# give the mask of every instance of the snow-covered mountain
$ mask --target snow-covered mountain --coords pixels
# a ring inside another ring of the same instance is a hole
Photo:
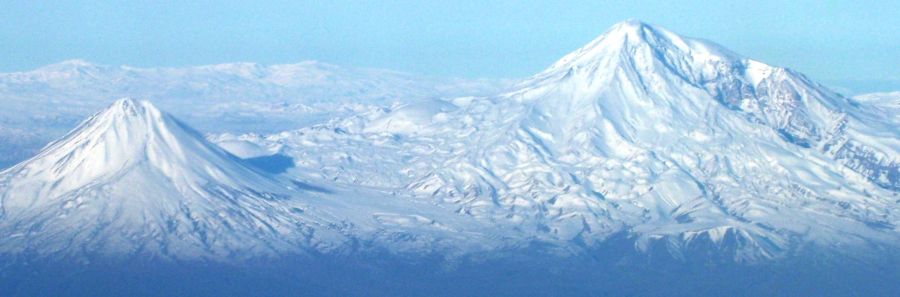
[[[507,88],[494,81],[443,81],[378,70],[349,69],[318,63],[267,66],[245,63],[183,68],[137,69],[71,61],[24,73],[0,74],[0,160],[28,159],[0,172],[0,296],[278,296],[304,294],[319,296],[588,296],[897,295],[900,257],[900,126],[897,94],[876,94],[845,98],[791,70],[743,57],[717,45],[637,21],[625,21],[536,75]],[[22,152],[63,129],[69,132],[34,155],[26,152],[10,157],[2,151]],[[110,98],[122,96],[145,97],[176,114],[171,116],[147,101]],[[206,136],[184,123],[197,123]],[[76,121],[100,109],[79,125]]]
[[[636,250],[663,250],[676,257],[714,252],[740,262],[776,258],[811,246],[853,254],[874,247],[887,247],[895,252],[900,242],[900,216],[897,196],[900,189],[900,129],[882,113],[874,112],[815,83],[798,72],[742,57],[708,41],[690,38],[637,21],[625,21],[503,95],[420,102],[372,112],[325,125],[269,135],[219,136],[212,140],[235,147],[243,141],[263,152],[289,154],[298,163],[287,175],[378,188],[393,193],[404,193],[455,209],[459,214],[498,225],[515,226],[536,240],[590,248],[622,234],[634,239]]]
[[[26,72],[0,73],[0,158],[0,168],[5,168],[32,156],[46,143],[63,135],[77,125],[79,121],[118,98],[152,98],[157,105],[205,132],[271,132],[302,127],[323,122],[334,117],[343,116],[400,103],[416,102],[427,98],[493,94],[509,84],[501,80],[475,80],[430,77],[387,70],[345,67],[312,61],[293,64],[265,65],[250,63],[236,63],[180,68],[142,68],[93,64],[82,60],[70,60]]]
[[[118,100],[106,110],[91,117],[63,139],[51,144],[37,156],[4,172],[1,178],[3,218],[1,228],[15,240],[3,240],[3,247],[5,251],[71,252],[95,245],[101,249],[147,249],[197,253],[204,250],[215,253],[258,247],[285,245],[277,240],[283,232],[294,233],[295,223],[284,217],[288,210],[272,202],[287,199],[286,188],[238,162],[236,158],[203,140],[199,134],[145,102],[126,100]]]
[[[33,158],[0,173],[0,232],[6,234],[0,241],[0,255],[83,256],[94,255],[126,256],[140,254],[179,259],[227,259],[366,248],[367,243],[373,248],[403,248],[426,244],[435,250],[439,245],[428,241],[433,239],[452,240],[459,235],[440,235],[463,231],[467,227],[485,231],[490,229],[476,223],[454,224],[455,216],[440,209],[403,200],[269,176],[204,139],[199,133],[145,101],[122,99],[88,119],[62,139],[49,145]],[[410,230],[417,230],[416,239],[405,238],[397,244],[393,238]],[[467,240],[480,238],[474,231],[463,238]],[[474,240],[478,245],[491,242]],[[457,242],[465,247],[464,239]]]
[[[686,37],[637,21],[623,22],[540,73],[495,96],[416,100],[349,110],[324,124],[272,134],[225,133],[206,138],[148,103],[120,99],[32,158],[0,173],[0,231],[11,236],[0,239],[0,252],[13,255],[147,254],[178,258],[231,258],[311,252],[341,254],[370,249],[417,255],[508,254],[534,247],[564,255],[591,254],[623,239],[631,252],[662,254],[680,259],[709,258],[732,262],[760,262],[815,250],[859,256],[875,251],[896,252],[900,243],[897,158],[900,147],[900,133],[886,110],[835,94],[793,71],[745,58],[709,42]],[[241,66],[227,72],[281,85],[278,67]],[[78,80],[100,76],[101,71],[78,63]],[[259,167],[259,158],[292,163],[266,172]],[[51,76],[40,79],[64,86],[71,78]],[[325,100],[327,104],[355,106],[355,102]],[[242,85],[240,78],[218,86]]]

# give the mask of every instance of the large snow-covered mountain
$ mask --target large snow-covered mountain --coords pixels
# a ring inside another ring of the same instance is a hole
[[[325,125],[271,135],[217,136],[212,140],[235,147],[240,141],[259,149],[256,154],[275,153],[291,155],[298,164],[286,174],[381,189],[393,193],[404,193],[455,209],[459,214],[498,225],[516,226],[537,240],[590,248],[621,234],[634,239],[637,250],[663,250],[678,258],[697,253],[721,252],[737,261],[757,261],[797,252],[810,246],[852,253],[874,247],[887,247],[895,252],[900,241],[900,201],[897,196],[900,189],[900,130],[885,115],[832,92],[796,72],[743,57],[707,41],[679,36],[673,32],[637,21],[625,21],[503,95],[420,102],[372,112]]]
[[[205,137],[148,103],[121,99],[33,157],[0,173],[0,231],[11,235],[0,240],[0,251],[6,254],[78,255],[95,253],[119,255],[148,254],[179,258],[222,258],[310,252],[347,252],[371,248],[418,255],[500,253],[536,247],[564,254],[590,254],[611,241],[626,241],[631,250],[688,259],[697,256],[740,262],[758,262],[811,250],[863,255],[874,250],[896,252],[900,244],[898,182],[899,131],[883,109],[835,94],[798,73],[739,56],[719,46],[636,21],[623,22],[540,73],[495,96],[413,100],[387,107],[374,105],[312,127],[271,134],[221,134]],[[293,163],[279,170],[265,172],[245,159],[273,157]],[[271,71],[248,66],[245,75],[277,80]],[[326,101],[339,106],[356,103]]]
[[[509,84],[502,80],[483,80],[429,77],[387,70],[346,67],[311,61],[292,64],[266,65],[251,63],[235,63],[179,68],[143,68],[94,64],[83,60],[70,60],[26,72],[0,73],[0,158],[0,168],[5,168],[32,156],[46,143],[63,135],[77,125],[79,121],[118,98],[152,98],[157,105],[205,132],[275,132],[320,123],[329,119],[402,103],[415,102],[434,97],[493,94]]]
[[[474,230],[491,230],[475,223],[458,224],[454,215],[438,208],[365,192],[311,184],[268,175],[204,139],[202,135],[146,101],[122,99],[85,121],[62,139],[47,146],[37,156],[0,173],[0,230],[4,235],[0,242],[0,255],[81,256],[96,255],[126,256],[140,254],[179,259],[228,259],[311,252],[344,251],[356,248],[414,248],[424,244],[435,250],[441,245],[429,240],[441,239],[465,246],[467,241],[487,245]],[[465,237],[449,233],[466,231],[468,227],[474,228]],[[416,238],[402,238],[402,234],[416,233]]]

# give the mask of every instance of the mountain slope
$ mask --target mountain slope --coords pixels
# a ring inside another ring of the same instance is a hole
[[[315,61],[307,61],[293,64],[263,65],[252,63],[237,63],[175,68],[144,68],[95,64],[81,60],[70,60],[26,72],[0,73],[0,122],[0,168],[5,168],[32,156],[45,144],[64,135],[83,119],[115,99],[124,97],[152,98],[157,105],[205,132],[230,132],[235,133],[262,132],[266,133],[321,123],[331,118],[387,106],[400,102],[414,102],[434,97],[493,94],[507,85],[505,81],[430,77],[381,69],[344,67]]]
[[[565,254],[591,252],[624,238],[638,251],[688,259],[757,262],[817,249],[863,256],[870,251],[896,251],[900,243],[897,182],[898,131],[880,108],[870,108],[822,88],[796,72],[744,58],[711,43],[685,37],[634,20],[619,24],[587,45],[509,91],[496,96],[424,101],[379,108],[308,128],[269,135],[210,136],[241,157],[289,156],[296,165],[279,176],[258,171],[146,102],[118,101],[30,160],[0,173],[0,231],[13,235],[0,241],[0,252],[15,254],[145,253],[176,258],[223,258],[324,251],[339,253],[371,248],[412,254],[502,252],[536,245]],[[243,75],[259,75],[252,66]]]
[[[186,255],[205,252],[220,254],[252,249],[285,248],[289,242],[278,238],[293,232],[294,224],[286,214],[289,210],[275,202],[287,198],[288,189],[278,183],[243,165],[234,157],[203,140],[199,134],[145,102],[126,100],[121,100],[87,120],[63,139],[51,144],[37,156],[0,174],[3,214],[2,227],[20,242],[5,240],[3,250],[34,249],[38,252],[74,252],[82,249],[129,253],[147,249]],[[80,244],[97,246],[76,246]]]
[[[590,248],[622,233],[635,239],[636,248],[646,251],[660,249],[678,258],[719,252],[736,261],[757,261],[796,252],[811,244],[829,249],[844,245],[850,253],[873,246],[897,247],[899,219],[896,200],[898,139],[896,128],[793,71],[744,58],[711,43],[689,38],[633,20],[616,25],[594,41],[502,95],[491,97],[467,97],[381,110],[328,125],[245,140],[293,156],[299,165],[288,174],[389,189],[428,198],[479,220],[517,227],[538,240]]]
[[[34,253],[44,256],[69,256],[82,257],[97,254],[120,256],[143,254],[184,259],[204,258],[209,259],[247,258],[271,255],[346,250],[369,244],[373,247],[401,249],[424,245],[438,248],[431,240],[454,242],[454,238],[467,238],[479,244],[490,244],[473,232],[466,237],[450,234],[468,228],[490,230],[477,224],[458,224],[454,216],[439,209],[336,187],[320,186],[268,176],[205,140],[200,134],[146,102],[123,99],[91,117],[62,139],[49,145],[35,157],[0,173],[0,230],[9,235],[0,241],[0,253],[15,255]],[[399,236],[416,230],[415,240]],[[459,246],[466,246],[465,240],[458,240]]]
[[[693,118],[692,123],[703,123],[695,113],[708,103],[711,96],[722,106],[735,111],[752,122],[758,122],[774,130],[782,139],[795,145],[823,151],[882,187],[896,191],[900,189],[900,160],[890,157],[900,155],[900,134],[888,124],[869,120],[878,119],[855,106],[851,101],[812,82],[804,76],[789,69],[769,66],[754,60],[743,58],[714,44],[694,39],[684,38],[664,29],[653,27],[637,21],[629,21],[617,25],[609,32],[583,48],[565,57],[544,72],[524,83],[518,96],[525,100],[535,97],[546,97],[545,89],[556,88],[550,96],[580,98],[585,100],[571,100],[565,110],[553,105],[548,109],[565,112],[575,110],[586,113],[558,115],[590,120],[596,106],[609,117],[615,116],[632,126],[617,128],[629,138],[656,139],[666,133],[655,126],[670,124],[671,119]],[[592,101],[598,98],[622,98],[618,100],[605,100],[598,105]],[[866,139],[864,135],[870,135],[876,139]],[[556,106],[558,101],[546,102]]]
[[[861,102],[866,107],[873,109],[872,113],[877,114],[879,118],[885,118],[893,120],[894,125],[900,125],[900,91],[896,92],[865,94],[854,96],[854,99]]]

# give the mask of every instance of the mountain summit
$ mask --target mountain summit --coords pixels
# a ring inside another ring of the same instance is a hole
[[[242,165],[232,155],[205,141],[202,135],[167,114],[161,112],[149,102],[121,99],[84,122],[62,139],[51,144],[33,159],[14,168],[25,173],[25,177],[34,178],[39,177],[56,182],[53,186],[41,187],[40,198],[51,198],[105,180],[113,180],[128,176],[129,172],[144,171],[171,181],[182,192],[202,191],[194,186],[212,182],[229,187],[237,188],[260,184],[265,188],[271,188],[271,182],[252,169]]]
[[[862,108],[789,69],[772,66],[734,54],[717,45],[636,21],[623,22],[505,94],[481,98],[467,97],[381,108],[323,125],[261,137],[248,136],[240,140],[290,156],[298,165],[278,175],[257,171],[146,101],[119,100],[31,159],[0,173],[0,231],[13,236],[0,242],[0,251],[34,251],[51,254],[90,251],[129,254],[141,252],[180,257],[272,254],[302,250],[356,249],[369,245],[427,255],[441,249],[458,254],[543,243],[565,253],[598,250],[612,238],[629,240],[641,252],[661,252],[677,258],[701,257],[751,263],[801,252],[808,246],[864,255],[869,247],[898,247],[896,196],[900,182],[900,137],[889,121],[880,121],[872,109]]]
[[[42,254],[71,253],[81,250],[97,252],[123,253],[146,252],[179,255],[220,255],[242,250],[271,250],[286,247],[295,222],[286,218],[288,212],[277,202],[288,198],[289,187],[243,164],[240,160],[207,141],[198,133],[147,102],[121,99],[88,119],[62,139],[49,145],[35,157],[0,173],[0,195],[3,213],[0,227],[17,240],[1,240],[3,251],[32,250]]]
[[[590,74],[596,76],[611,74],[610,70],[617,68],[631,68],[635,71],[673,72],[692,80],[709,66],[721,63],[733,63],[739,61],[741,57],[717,45],[700,40],[682,37],[666,29],[654,26],[635,20],[629,20],[615,25],[606,32],[583,47],[565,56],[536,77],[551,76],[555,73],[566,74],[570,71]]]
[[[449,211],[403,199],[381,199],[384,195],[378,192],[312,184],[265,173],[209,142],[200,134],[147,101],[121,99],[86,120],[66,136],[43,149],[37,156],[0,173],[0,232],[10,235],[0,239],[0,255],[30,253],[50,257],[81,257],[99,254],[121,257],[141,254],[178,259],[206,259],[221,260],[291,254],[373,248],[409,249],[472,246],[490,246],[490,240],[477,235],[491,229],[479,222],[462,222]],[[465,238],[455,234],[467,229]]]
[[[254,162],[237,158],[147,101],[118,100],[28,160],[0,173],[0,295],[134,295],[104,288],[138,284],[144,295],[505,295],[773,295],[896,295],[900,252],[900,132],[887,104],[864,104],[825,89],[798,72],[737,55],[717,45],[637,21],[625,21],[507,92],[490,96],[416,100],[376,107],[382,84],[403,83],[404,79],[328,84],[353,100],[342,101],[305,91],[343,113],[322,124],[273,134],[213,135],[208,137]],[[149,84],[141,88],[169,86],[172,91],[153,98],[193,91],[227,98],[249,96],[271,105],[271,92],[298,98],[275,85],[305,88],[334,79],[322,64],[262,67],[254,64],[230,64],[184,70],[121,70],[175,84]],[[107,74],[76,62],[49,73],[61,88],[73,89],[67,74],[103,82]],[[250,167],[267,161],[294,164],[268,173]],[[49,87],[41,72],[12,77]],[[222,287],[220,292],[191,291],[209,286]],[[215,123],[230,122],[217,115],[210,117]],[[290,110],[288,101],[271,107]]]
[[[586,46],[567,55],[544,71],[521,83],[516,91],[509,93],[510,97],[523,101],[536,100],[535,111],[541,114],[538,121],[549,120],[544,126],[589,126],[603,119],[622,118],[615,121],[618,132],[631,141],[650,142],[671,141],[671,135],[665,127],[691,123],[705,125],[710,121],[711,104],[724,108],[752,123],[761,123],[785,141],[796,146],[821,151],[882,187],[895,191],[900,190],[900,160],[891,157],[900,154],[899,132],[883,122],[875,115],[842,96],[827,89],[795,71],[743,57],[711,42],[681,36],[666,29],[631,20],[616,25]],[[558,131],[563,136],[572,130]],[[571,98],[562,102],[556,98]],[[874,135],[873,139],[861,135]]]
[[[488,98],[460,98],[428,104],[412,104],[345,122],[337,131],[358,131],[373,141],[368,147],[349,136],[310,136],[325,132],[304,130],[295,134],[271,138],[279,145],[304,147],[295,156],[311,159],[306,141],[334,137],[339,145],[350,141],[361,148],[321,146],[321,151],[347,150],[347,161],[319,158],[309,162],[323,168],[341,168],[325,177],[381,186],[390,185],[460,208],[459,212],[501,224],[505,222],[545,240],[596,246],[614,236],[634,239],[637,250],[662,251],[677,257],[701,256],[719,252],[736,261],[755,261],[788,255],[809,244],[821,247],[847,246],[849,252],[898,243],[896,203],[892,198],[900,185],[898,132],[873,114],[790,69],[770,65],[738,55],[717,45],[634,20],[616,25],[584,47],[567,55],[544,71],[516,85],[512,91]],[[370,176],[364,168],[383,168],[379,172],[403,174]],[[372,151],[383,152],[376,157],[367,155]]]

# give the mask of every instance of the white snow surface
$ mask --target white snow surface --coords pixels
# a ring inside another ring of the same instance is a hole
[[[0,173],[1,229],[10,236],[0,242],[3,251],[150,253],[175,257],[226,257],[237,254],[266,254],[308,250],[345,251],[361,242],[391,250],[415,253],[469,253],[509,249],[537,242],[568,252],[588,251],[621,234],[634,240],[634,250],[643,252],[662,247],[676,258],[711,252],[739,262],[764,261],[814,248],[863,255],[872,249],[896,251],[900,245],[900,130],[883,104],[870,104],[833,93],[797,72],[740,56],[710,42],[685,37],[661,28],[633,20],[623,22],[538,74],[497,95],[435,98],[360,107],[348,102],[350,112],[312,126],[272,133],[221,133],[207,136],[214,146],[180,122],[143,102],[119,101],[31,159]],[[281,173],[264,173],[239,158],[289,156],[295,165]],[[258,76],[258,68],[248,65],[239,72],[241,76]],[[278,75],[264,75],[275,82]]]
[[[382,109],[323,125],[246,140],[293,157],[298,165],[285,174],[383,190],[389,193],[403,193],[456,209],[458,213],[497,225],[513,225],[538,240],[591,248],[620,233],[637,238],[635,249],[647,250],[662,243],[675,257],[705,249],[722,252],[735,260],[749,262],[779,257],[810,245],[851,251],[873,246],[897,248],[900,223],[897,174],[900,152],[900,129],[882,115],[828,90],[793,71],[745,58],[709,42],[680,36],[670,31],[637,21],[626,21],[502,95],[441,100]]]
[[[94,64],[83,60],[70,60],[26,72],[0,73],[0,145],[0,168],[9,167],[35,154],[44,144],[60,137],[73,128],[83,119],[117,99],[124,97],[150,99],[157,105],[204,132],[225,133],[270,133],[322,123],[330,119],[402,103],[410,103],[432,98],[494,94],[510,84],[505,80],[439,78],[379,69],[345,67],[314,61],[307,61],[293,64],[265,65],[253,63],[235,63],[179,68],[143,68]]]
[[[458,216],[433,206],[357,190],[315,185],[279,177],[272,177],[244,164],[242,160],[208,142],[198,133],[146,101],[122,99],[88,119],[62,139],[49,145],[37,156],[0,173],[0,232],[5,235],[0,242],[0,252],[11,254],[31,252],[46,256],[85,256],[79,253],[121,256],[143,253],[166,258],[203,258],[221,260],[293,253],[350,251],[353,245],[368,243],[370,248],[443,250],[441,240],[455,242],[453,247],[491,243],[478,235],[492,228],[475,223],[453,224]]]
[[[900,124],[900,91],[895,92],[873,93],[857,95],[852,98],[855,99],[873,110],[872,112],[886,118],[892,120],[895,127]]]

